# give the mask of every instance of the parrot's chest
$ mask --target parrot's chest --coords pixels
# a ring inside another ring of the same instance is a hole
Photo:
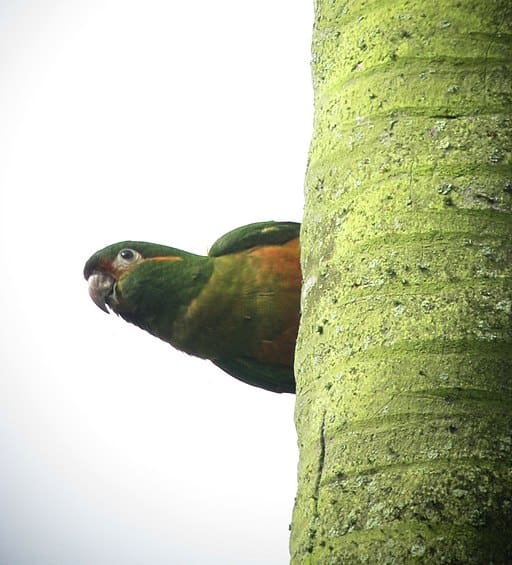
[[[240,291],[241,293],[223,292],[201,295],[194,300],[184,314],[174,322],[172,340],[175,347],[194,355],[210,359],[221,358],[232,355],[251,355],[257,347],[258,343],[265,335],[265,325],[270,325],[271,308],[270,301],[257,293]]]
[[[241,270],[240,262],[226,261],[219,261],[209,282],[183,313],[174,323],[173,332],[173,346],[189,353],[203,358],[216,359],[234,356],[246,356],[257,357],[262,350],[266,349],[285,333],[292,335],[288,352],[279,352],[287,358],[293,357],[293,349],[298,323],[298,293],[295,287],[287,287],[275,276],[263,276],[260,269],[256,269],[249,265]]]

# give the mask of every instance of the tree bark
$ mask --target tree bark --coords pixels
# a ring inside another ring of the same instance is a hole
[[[296,419],[300,447],[299,485],[291,532],[292,564],[391,563],[512,563],[512,395],[512,1],[317,0],[313,44],[313,75],[315,94],[315,124],[306,180],[306,205],[302,236],[303,288],[302,320],[296,357],[297,392]]]

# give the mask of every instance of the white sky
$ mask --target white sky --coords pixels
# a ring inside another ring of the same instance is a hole
[[[313,5],[311,0],[264,0],[254,3],[226,0],[189,2],[98,0],[4,0],[0,2],[0,281],[0,564],[7,565],[285,564],[288,560],[288,531],[296,485],[297,456],[292,395],[276,395],[241,384],[210,364],[187,356],[113,316],[105,316],[89,299],[82,264],[97,248],[122,239],[143,239],[202,253],[224,231],[255,220],[301,220],[303,200],[302,188],[312,121],[312,101],[309,64]]]

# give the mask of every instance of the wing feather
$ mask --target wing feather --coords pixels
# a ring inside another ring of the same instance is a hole
[[[242,382],[274,392],[279,393],[295,393],[295,381],[293,372],[293,368],[280,365],[265,365],[248,357],[240,357],[235,359],[225,360],[212,360],[212,362],[224,371]]]
[[[231,254],[255,247],[270,245],[280,245],[298,237],[300,230],[300,223],[292,222],[279,222],[269,221],[250,224],[235,229],[220,237],[212,246],[209,252],[209,256],[214,257]]]

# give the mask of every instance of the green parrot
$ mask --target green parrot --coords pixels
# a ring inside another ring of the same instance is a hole
[[[207,256],[197,255],[171,247],[145,242],[125,241],[108,246],[94,254],[86,263],[84,270],[91,298],[98,307],[108,313],[110,309],[127,321],[134,324],[186,353],[210,360],[230,375],[246,383],[274,392],[296,392],[293,368],[294,352],[300,315],[300,291],[302,282],[299,252],[299,224],[294,222],[261,222],[240,227],[224,235],[213,244]]]

